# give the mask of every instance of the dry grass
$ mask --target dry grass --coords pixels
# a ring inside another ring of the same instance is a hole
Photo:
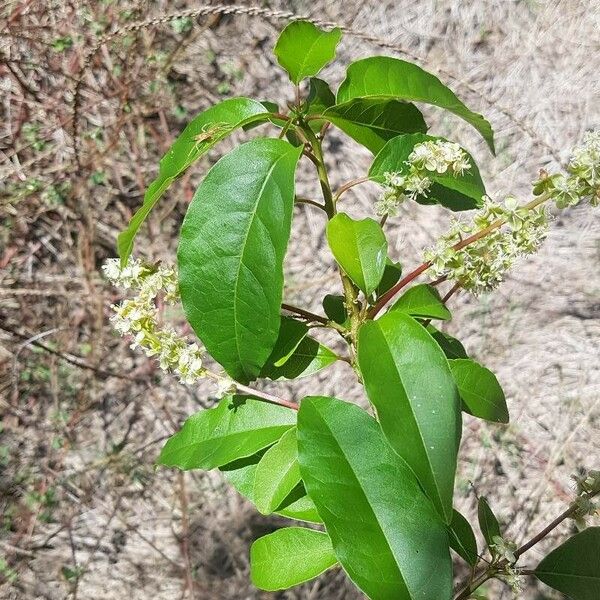
[[[114,250],[115,237],[140,202],[160,156],[191,115],[224,96],[245,94],[284,100],[289,91],[269,52],[281,22],[247,17],[212,18],[150,27],[109,42],[93,59],[83,78],[80,124],[81,168],[73,161],[72,89],[85,52],[104,29],[194,6],[191,2],[86,2],[7,0],[0,10],[0,124],[0,365],[0,409],[3,419],[0,446],[0,505],[2,514],[0,596],[8,598],[190,598],[203,599],[264,598],[348,600],[360,597],[338,571],[293,591],[275,595],[259,593],[248,584],[247,550],[251,540],[280,523],[259,517],[215,474],[178,474],[152,466],[162,441],[186,415],[209,403],[211,390],[183,388],[114,336],[107,324],[108,307],[117,297],[100,279],[98,267]],[[600,449],[599,298],[600,218],[584,206],[559,215],[544,250],[517,269],[495,295],[476,299],[458,295],[450,331],[459,333],[470,352],[496,372],[508,395],[513,424],[496,428],[471,419],[466,422],[459,482],[459,507],[472,516],[477,493],[486,495],[507,526],[507,535],[519,541],[535,531],[570,500],[569,474],[581,467],[598,468]],[[271,7],[335,20],[393,41],[434,71],[453,75],[452,85],[467,102],[490,117],[499,135],[499,156],[493,160],[470,131],[430,110],[434,131],[459,138],[479,159],[491,194],[526,194],[539,168],[556,168],[551,147],[562,160],[587,128],[599,128],[600,10],[594,0],[460,2],[456,1],[344,2],[266,2]],[[289,299],[318,306],[318,298],[337,285],[324,244],[322,218],[304,205],[295,216],[295,240],[287,263]],[[175,185],[139,236],[138,253],[172,261],[178,226],[203,170],[217,157],[216,152]],[[389,228],[392,247],[407,267],[417,263],[421,248],[448,224],[444,212],[411,205]],[[301,396],[309,388],[348,399],[360,394],[344,365],[309,383],[273,385],[281,394]],[[369,156],[332,131],[329,148],[337,184],[366,169]],[[345,200],[352,211],[365,211],[374,199],[372,187],[354,189]],[[347,36],[340,51],[342,63],[378,48]],[[489,598],[509,598],[511,593],[493,586]],[[541,598],[530,581],[522,598]],[[339,81],[341,66],[327,72]],[[526,562],[533,564],[540,553],[536,548]],[[306,173],[302,185],[313,186]]]

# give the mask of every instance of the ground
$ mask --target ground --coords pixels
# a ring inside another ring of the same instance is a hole
[[[192,115],[225,96],[250,95],[285,102],[292,93],[272,54],[274,39],[291,12],[349,25],[357,35],[346,35],[339,52],[339,63],[325,73],[339,82],[346,61],[375,52],[411,57],[449,83],[469,105],[488,116],[498,133],[498,153],[494,159],[472,132],[435,110],[427,111],[434,132],[460,140],[477,157],[490,194],[496,199],[510,193],[527,200],[539,169],[557,170],[586,130],[599,127],[600,6],[593,0],[486,0],[261,2],[270,16],[192,16],[120,32],[91,56],[82,76],[78,111],[73,110],[74,87],[87,53],[101,34],[199,5],[183,0],[81,2],[6,0],[0,10],[0,377],[0,511],[0,598],[253,599],[360,599],[339,570],[289,592],[269,594],[256,591],[248,582],[248,547],[253,539],[281,524],[258,516],[217,474],[179,473],[153,467],[162,442],[188,414],[212,403],[212,388],[182,386],[115,335],[108,324],[110,305],[120,297],[102,278],[98,268],[115,252],[115,238],[138,205],[164,151]],[[467,418],[462,442],[457,506],[473,519],[477,495],[485,495],[501,519],[508,538],[523,542],[567,506],[573,494],[569,476],[579,469],[600,467],[600,277],[600,215],[583,206],[556,215],[549,239],[537,255],[518,266],[495,293],[478,297],[458,295],[451,305],[455,317],[447,329],[461,338],[471,354],[496,372],[509,400],[511,425],[495,426]],[[295,213],[294,234],[287,262],[286,298],[319,311],[318,299],[338,283],[324,244],[322,218],[306,204]],[[214,151],[173,187],[139,235],[136,254],[173,262],[179,224],[203,171],[220,155]],[[388,225],[393,254],[407,267],[417,265],[423,247],[448,226],[448,215],[441,210],[409,205]],[[360,388],[344,364],[302,383],[270,385],[267,389],[298,398],[308,391],[359,400]],[[326,148],[337,185],[368,169],[369,155],[333,131]],[[367,214],[376,197],[375,187],[355,187],[345,198],[350,213]],[[523,562],[527,568],[574,526],[567,522]],[[552,598],[527,578],[521,598]],[[493,585],[486,592],[489,599],[513,597],[507,587]],[[302,173],[301,189],[315,190],[308,167]],[[171,317],[183,328],[180,313]]]

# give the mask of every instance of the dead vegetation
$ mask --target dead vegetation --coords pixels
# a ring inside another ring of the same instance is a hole
[[[112,333],[106,317],[116,294],[101,279],[98,266],[115,252],[115,237],[137,207],[163,153],[190,117],[211,103],[234,94],[286,101],[285,77],[275,68],[271,48],[282,19],[245,16],[187,17],[118,34],[97,50],[81,78],[78,124],[79,165],[74,154],[73,95],[87,52],[104,33],[177,10],[196,9],[195,3],[133,0],[93,2],[7,0],[0,10],[0,373],[0,598],[186,598],[207,599],[260,598],[349,600],[360,597],[337,571],[297,590],[275,595],[259,593],[249,585],[247,549],[252,540],[280,523],[257,516],[217,475],[180,474],[152,467],[161,443],[186,415],[211,402],[209,390],[182,387]],[[598,468],[600,443],[599,304],[600,217],[583,206],[561,215],[541,253],[517,269],[495,295],[476,299],[458,295],[451,331],[459,333],[471,354],[496,371],[510,401],[512,424],[495,428],[470,419],[465,425],[460,478],[461,509],[473,516],[476,494],[486,495],[507,526],[507,536],[519,540],[539,529],[570,500],[569,475],[580,467]],[[599,128],[600,11],[595,0],[440,2],[323,2],[262,2],[264,7],[345,23],[396,45],[448,80],[463,98],[490,117],[499,135],[499,156],[494,160],[468,131],[431,111],[434,130],[460,138],[480,160],[490,192],[526,195],[539,167],[554,168],[587,128]],[[295,216],[295,244],[288,260],[288,299],[312,303],[337,284],[324,250],[320,216],[304,205]],[[201,174],[218,155],[214,152],[173,187],[138,238],[138,254],[172,262],[177,229]],[[447,225],[447,214],[412,205],[391,226],[396,253],[409,265],[417,263],[420,249]],[[341,184],[368,166],[368,156],[333,131],[328,144]],[[312,381],[326,394],[355,399],[360,391],[343,365]],[[347,36],[340,51],[341,64],[373,50],[373,43]],[[374,202],[373,188],[349,192],[346,202],[358,213]],[[299,398],[309,384],[273,386]],[[510,598],[510,592],[491,586],[488,598]],[[543,598],[535,590],[530,586],[522,597]],[[330,72],[341,79],[339,65]]]

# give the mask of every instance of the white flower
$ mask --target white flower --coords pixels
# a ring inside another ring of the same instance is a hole
[[[475,294],[493,289],[502,282],[506,273],[520,256],[535,252],[545,238],[548,227],[547,215],[543,207],[530,210],[519,207],[511,198],[506,205],[496,204],[486,197],[483,208],[475,215],[472,225],[454,219],[448,234],[443,235],[435,246],[424,251],[424,259],[430,263],[435,277],[446,277],[460,283],[463,288],[471,291]],[[504,227],[497,228],[481,238],[458,250],[453,247],[466,236],[470,236],[488,227],[501,218],[505,223]]]
[[[109,259],[102,268],[106,277],[114,283],[126,289],[136,288],[137,293],[134,297],[125,299],[119,304],[112,306],[113,313],[111,321],[116,330],[122,335],[133,334],[134,338],[131,344],[132,349],[141,348],[148,357],[157,357],[161,369],[177,374],[183,383],[191,384],[205,376],[202,360],[203,352],[196,343],[189,343],[173,329],[167,326],[161,328],[159,324],[158,310],[155,304],[156,297],[162,293],[166,302],[173,303],[179,299],[177,276],[174,268],[170,267],[147,265],[135,259],[130,259],[125,268],[121,269],[117,259]]]
[[[378,215],[396,215],[400,204],[408,199],[416,200],[420,197],[426,197],[433,183],[430,174],[439,175],[449,172],[455,176],[461,175],[471,167],[467,155],[458,144],[441,140],[430,140],[415,145],[404,165],[399,165],[404,171],[383,173],[383,193],[374,206]]]

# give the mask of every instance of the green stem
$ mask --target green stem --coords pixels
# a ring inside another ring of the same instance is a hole
[[[315,159],[315,163],[324,200],[324,207],[330,220],[336,213],[335,201],[329,179],[327,170],[324,159],[321,142],[317,136],[306,123],[300,123],[300,127],[311,147],[311,152]],[[340,273],[345,299],[346,308],[350,317],[351,327],[350,329],[352,342],[356,344],[358,329],[361,323],[360,306],[358,300],[359,290],[345,273],[340,268]]]

